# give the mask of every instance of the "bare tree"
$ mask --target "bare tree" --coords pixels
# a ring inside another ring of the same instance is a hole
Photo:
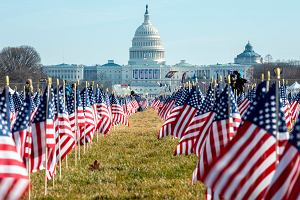
[[[266,63],[271,63],[273,60],[272,56],[269,54],[267,54],[264,59]]]
[[[42,76],[41,63],[41,59],[39,55],[36,50],[32,47],[28,46],[22,46],[18,47],[4,47],[0,53],[0,75],[1,83],[6,74],[7,75],[10,76],[10,79],[15,82],[21,82],[29,78],[36,80],[40,78]]]
[[[267,72],[270,71],[271,77],[271,79],[275,79],[276,78],[275,75],[274,70],[276,67],[280,67],[282,70],[281,78],[283,78],[290,81],[288,82],[291,84],[295,81],[300,81],[300,69],[299,71],[300,66],[298,65],[294,65],[287,63],[263,63],[265,64],[255,65],[254,68],[254,75],[253,73],[254,79],[260,80],[261,79],[261,75],[263,72],[266,76],[267,74]]]

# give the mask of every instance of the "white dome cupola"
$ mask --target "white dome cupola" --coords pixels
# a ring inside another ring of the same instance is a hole
[[[133,65],[136,64],[140,64],[149,62],[156,62],[160,64],[164,64],[165,62],[165,52],[164,47],[163,47],[161,42],[159,33],[156,27],[151,24],[148,8],[148,5],[146,5],[146,10],[144,16],[144,22],[136,29],[135,34],[132,40],[132,46],[129,50],[129,64]]]

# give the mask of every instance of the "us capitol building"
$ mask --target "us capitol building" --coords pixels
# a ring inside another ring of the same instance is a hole
[[[181,85],[183,76],[195,80],[207,80],[221,76],[225,76],[235,70],[240,72],[243,77],[251,80],[253,71],[252,66],[258,63],[262,63],[262,59],[260,55],[254,52],[253,48],[249,42],[245,45],[245,50],[234,59],[234,63],[205,65],[196,65],[190,64],[183,60],[176,64],[167,66],[165,56],[165,51],[157,28],[151,22],[147,4],[143,22],[136,30],[132,41],[132,45],[129,49],[129,60],[127,65],[119,65],[112,60],[108,60],[107,64],[90,66],[73,64],[62,64],[46,66],[43,67],[44,72],[50,77],[63,79],[68,81],[85,80],[89,81],[93,80],[102,83],[109,83],[116,90],[128,91],[132,90],[139,94],[154,95],[159,94],[163,92],[172,90]],[[171,78],[167,78],[166,75],[174,73]]]

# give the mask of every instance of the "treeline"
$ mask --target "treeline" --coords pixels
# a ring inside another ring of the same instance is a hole
[[[25,80],[29,78],[33,80],[33,82],[37,82],[41,78],[43,77],[41,59],[38,53],[33,47],[29,46],[22,46],[18,47],[6,47],[1,50],[0,55],[0,83],[2,87],[5,82],[5,76],[9,76],[12,83],[24,83],[24,79]]]
[[[270,71],[271,77],[271,79],[276,79],[274,70],[276,67],[280,67],[282,69],[281,78],[286,79],[284,80],[289,80],[290,85],[291,84],[296,81],[300,82],[300,65],[296,65],[288,63],[266,63],[262,64],[256,65],[255,64],[253,74],[253,78],[257,80],[257,79],[261,79],[261,74],[263,73],[266,75],[268,71]]]

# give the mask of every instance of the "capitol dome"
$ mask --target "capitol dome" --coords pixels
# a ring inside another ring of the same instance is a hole
[[[130,65],[141,64],[149,62],[155,62],[159,64],[164,64],[165,62],[165,52],[164,47],[163,47],[161,42],[159,33],[157,29],[151,22],[149,18],[148,5],[146,5],[146,11],[144,15],[144,20],[143,24],[138,27],[135,32],[135,34],[132,40],[132,46],[129,50],[129,63]]]

